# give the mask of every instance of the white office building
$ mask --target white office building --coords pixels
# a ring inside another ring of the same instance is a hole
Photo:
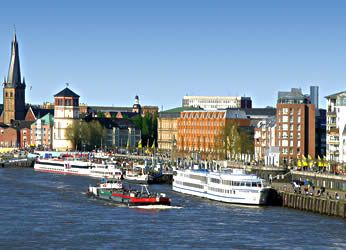
[[[326,154],[327,160],[331,161],[342,162],[346,162],[346,90],[332,95],[326,96],[327,102],[327,122],[326,126],[327,132],[327,143]]]
[[[234,96],[185,96],[183,97],[182,106],[185,107],[198,107],[207,110],[215,110],[219,109],[236,108],[252,108],[252,101],[250,97]]]

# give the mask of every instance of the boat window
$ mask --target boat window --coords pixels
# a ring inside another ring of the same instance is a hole
[[[257,183],[256,182],[252,182],[252,187],[257,187]]]
[[[240,182],[240,186],[245,186],[245,183],[244,182]]]
[[[246,186],[249,187],[251,187],[251,182],[246,182]]]
[[[220,180],[215,178],[210,178],[210,181],[214,183],[220,183]]]
[[[221,182],[225,185],[232,185],[232,181],[230,180],[224,180]]]

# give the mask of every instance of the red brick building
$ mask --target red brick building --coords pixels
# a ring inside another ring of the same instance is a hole
[[[291,92],[279,92],[277,107],[276,123],[277,133],[276,144],[280,149],[280,158],[283,163],[294,163],[297,158],[301,158],[303,154],[306,157],[310,156],[314,159],[315,155],[315,128],[316,116],[315,105],[310,103],[309,96],[302,94],[301,89],[292,89]]]
[[[0,147],[16,147],[18,146],[19,136],[18,131],[14,128],[2,123],[0,123]]]
[[[202,158],[206,158],[209,156],[213,158],[217,157],[221,157],[225,155],[224,148],[225,138],[222,137],[226,126],[232,122],[237,124],[239,126],[250,126],[250,119],[248,119],[243,111],[233,110],[203,111],[187,111],[181,112],[180,118],[178,118],[177,126],[178,130],[177,151],[185,155],[191,155],[191,153],[199,152],[202,156]]]

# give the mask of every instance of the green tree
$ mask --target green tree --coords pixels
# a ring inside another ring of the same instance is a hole
[[[68,126],[66,129],[66,138],[72,142],[74,148],[77,150],[79,145],[81,141],[81,131],[82,123],[84,122],[77,120],[79,121],[74,121],[70,124]]]
[[[88,149],[92,149],[96,146],[97,147],[103,146],[102,145],[105,135],[105,129],[97,120],[93,120],[89,122],[81,121],[76,121],[69,125],[66,130],[66,136],[73,144],[76,150],[80,149],[84,146]]]

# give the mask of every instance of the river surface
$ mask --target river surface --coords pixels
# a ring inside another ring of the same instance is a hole
[[[35,249],[39,248],[92,249],[178,249],[184,248],[263,249],[346,249],[346,220],[340,218],[324,216],[280,207],[252,207],[233,205],[216,202],[172,192],[170,185],[150,185],[151,190],[164,192],[172,199],[173,207],[169,209],[143,209],[123,207],[88,197],[84,194],[90,184],[95,184],[97,180],[84,177],[59,175],[35,172],[31,169],[0,169],[0,249]]]

